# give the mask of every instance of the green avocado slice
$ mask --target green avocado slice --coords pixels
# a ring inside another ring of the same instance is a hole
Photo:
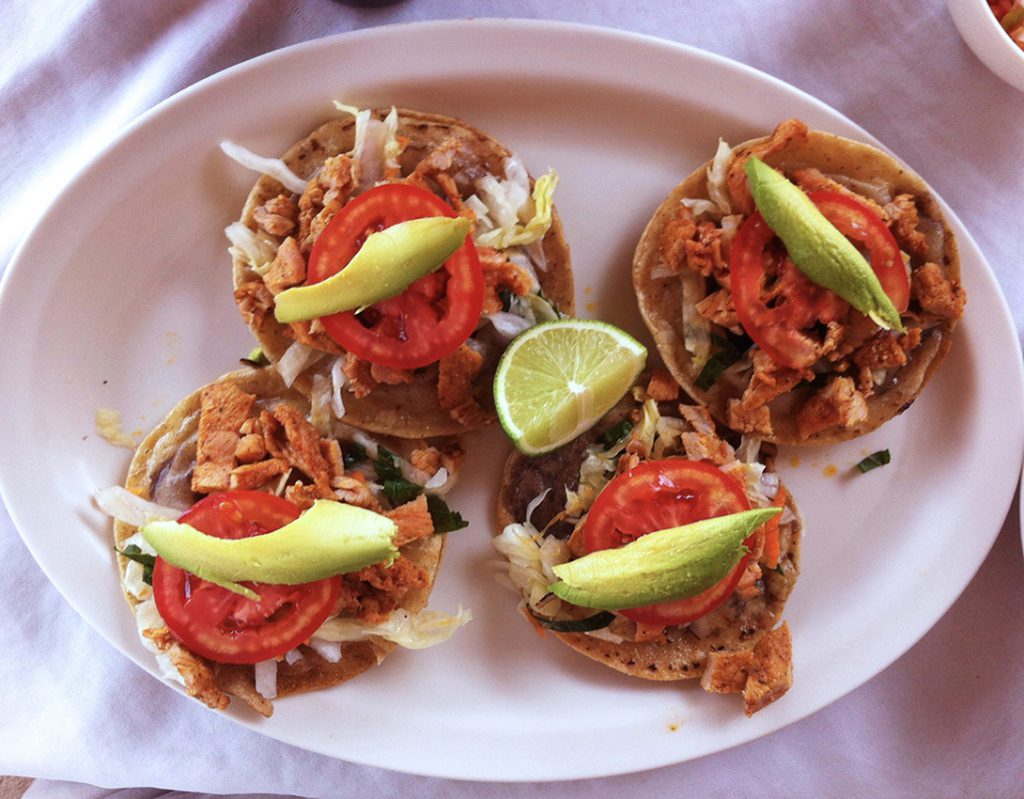
[[[799,270],[813,282],[834,292],[886,330],[904,331],[900,316],[868,262],[852,243],[824,216],[802,190],[755,156],[751,156],[744,165],[750,191],[756,206],[767,224],[784,243],[790,258]]]
[[[297,519],[270,533],[241,539],[223,539],[207,535],[189,525],[171,521],[152,522],[140,528],[142,536],[164,560],[203,579],[253,599],[259,599],[257,594],[238,582],[249,581],[271,584],[296,585],[354,571],[381,562],[392,563],[399,553],[393,542],[397,527],[391,519],[371,511],[329,500],[317,500],[314,505]]]
[[[275,318],[280,324],[313,319],[343,311],[364,308],[382,300],[399,295],[416,280],[438,269],[464,242],[472,224],[464,217],[428,217],[402,222],[370,235],[353,258],[343,269],[321,282],[287,289],[275,297]]]
[[[742,542],[757,528],[782,511],[773,507],[744,511],[649,533],[619,548],[596,551],[577,559],[554,567],[553,572],[562,580],[551,585],[548,589],[561,598],[578,606],[607,610],[618,610],[695,596],[724,578],[748,551]]]

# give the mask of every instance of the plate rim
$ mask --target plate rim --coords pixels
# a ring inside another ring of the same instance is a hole
[[[624,42],[629,46],[655,46],[737,72],[746,80],[766,81],[841,120],[866,140],[879,145],[873,136],[840,112],[803,90],[750,66],[715,53],[653,36],[594,25],[558,21],[481,18],[400,23],[338,34],[295,44],[254,57],[209,76],[165,99],[135,119],[82,166],[70,179],[64,189],[88,178],[91,172],[139,130],[149,125],[169,108],[237,74],[246,74],[278,59],[289,59],[319,48],[332,49],[357,39],[387,38],[409,31],[416,35],[428,35],[435,31],[472,30],[500,25],[502,34],[509,33],[510,26],[523,31],[539,30],[570,35],[606,37]],[[824,703],[790,716],[781,724],[739,741],[729,742],[680,759],[639,764],[631,769],[589,770],[542,777],[553,780],[612,775],[677,763],[737,746],[778,730],[820,710],[878,674],[913,647],[952,606],[980,567],[1000,531],[996,528],[983,556],[948,603],[943,603],[919,634],[894,653],[886,664]],[[45,557],[34,547],[12,505],[6,470],[0,465],[0,495],[21,538],[50,581],[79,615],[120,651],[147,671],[155,673],[100,630],[43,565]],[[995,297],[1000,306],[999,324],[1014,329],[1009,307],[992,270],[973,238],[953,211],[943,203],[960,240],[979,257],[986,278],[995,289]],[[0,282],[0,309],[4,308],[9,287],[24,268],[20,266],[53,207],[51,203],[19,243]],[[339,759],[394,769],[408,770],[399,765],[343,755],[258,728],[233,714],[227,715],[243,725],[276,739]],[[465,775],[411,768],[410,773],[461,779],[493,779],[507,781],[527,781],[537,778],[531,775]],[[1020,357],[1020,342],[1012,335],[1016,350],[1014,377],[1017,397],[1024,396],[1024,364]],[[1013,498],[1012,486],[1002,515],[1005,520]],[[58,202],[63,191],[57,193],[53,203]]]

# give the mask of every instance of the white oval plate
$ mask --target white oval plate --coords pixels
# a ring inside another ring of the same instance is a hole
[[[717,56],[649,38],[569,25],[485,20],[421,24],[369,30],[288,48],[223,72],[179,94],[144,116],[85,168],[40,220],[8,271],[0,299],[2,339],[9,343],[0,367],[7,408],[0,424],[5,450],[0,476],[4,499],[24,540],[51,580],[86,620],[142,668],[156,675],[154,660],[140,645],[118,587],[108,522],[90,501],[93,490],[122,481],[130,452],[106,444],[93,430],[98,408],[119,409],[127,431],[146,431],[182,396],[235,365],[253,342],[233,303],[224,227],[237,217],[253,177],[222,155],[217,143],[229,137],[259,153],[276,154],[333,114],[332,99],[363,106],[394,104],[464,117],[518,151],[534,174],[555,166],[561,177],[557,200],[573,250],[579,313],[615,322],[650,342],[631,298],[631,250],[648,217],[675,183],[713,153],[719,136],[733,143],[766,132],[786,116],[800,116],[812,126],[864,139],[868,135],[830,108],[784,83]],[[469,438],[465,477],[450,499],[473,524],[452,537],[432,605],[452,612],[459,603],[472,607],[477,619],[443,647],[399,653],[349,685],[281,700],[269,721],[232,709],[236,721],[286,742],[344,759],[422,774],[490,780],[542,780],[615,774],[682,761],[754,739],[816,711],[872,677],[910,647],[953,603],[985,557],[1006,513],[1021,465],[1023,388],[1017,339],[995,280],[966,231],[951,217],[959,237],[970,304],[949,361],[912,410],[862,441],[781,456],[780,463],[806,518],[803,575],[787,612],[795,640],[795,686],[784,699],[748,720],[737,698],[705,695],[696,684],[654,684],[621,676],[535,633],[515,610],[515,599],[494,582],[490,544],[498,477],[507,445],[496,429]],[[883,447],[892,451],[892,464],[862,477],[850,471],[863,455]]]

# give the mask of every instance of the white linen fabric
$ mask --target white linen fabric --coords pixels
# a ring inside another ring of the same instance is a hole
[[[323,0],[5,0],[0,10],[0,269],[6,266],[22,234],[76,170],[137,115],[197,80],[262,53],[308,39],[393,22],[472,16],[510,16],[584,22],[654,35],[713,51],[763,70],[822,99],[877,136],[931,182],[971,231],[998,276],[1019,332],[1024,330],[1024,271],[1019,268],[1024,209],[1024,97],[987,71],[961,41],[941,0],[852,3],[842,0],[601,1],[547,0],[413,0],[388,4]],[[992,552],[964,595],[920,643],[875,679],[812,717],[756,742],[700,760],[634,775],[559,784],[497,785],[422,778],[337,761],[261,737],[168,690],[115,651],[74,613],[38,568],[0,507],[0,772],[128,790],[140,786],[213,793],[272,793],[319,797],[617,797],[625,795],[843,797],[1012,797],[1024,790],[1024,624],[1024,567],[1016,501]],[[104,790],[38,781],[30,797],[108,795]],[[127,790],[109,794],[126,798],[160,795],[157,791]]]

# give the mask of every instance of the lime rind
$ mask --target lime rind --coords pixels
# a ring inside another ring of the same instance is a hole
[[[500,423],[517,448],[525,454],[540,455],[572,440],[592,427],[630,388],[645,366],[647,348],[624,331],[608,323],[595,320],[561,319],[535,325],[512,342],[499,363],[494,382],[495,403]]]

